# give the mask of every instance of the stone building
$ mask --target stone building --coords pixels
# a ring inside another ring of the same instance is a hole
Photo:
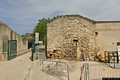
[[[96,47],[100,47],[100,50],[111,51],[116,51],[118,46],[120,46],[119,44],[120,42],[120,21],[98,21],[96,22],[95,31],[98,35],[96,37]]]
[[[14,31],[10,28],[4,23],[1,21],[0,22],[0,60],[7,60],[8,54],[8,40],[17,40],[17,52],[22,51],[27,49],[28,45],[28,41],[26,41],[22,40],[21,36]],[[21,55],[19,54],[17,53],[17,55]]]
[[[93,55],[92,53],[94,53],[95,51],[95,21],[92,20],[79,15],[63,15],[65,16],[60,16],[56,19],[47,24],[47,57],[50,58],[56,58],[54,59],[58,58],[73,59],[79,59],[83,57],[85,58],[86,56],[86,59],[89,58],[90,55]],[[92,54],[89,54],[88,56],[88,53],[90,53]]]
[[[21,35],[22,39],[24,39],[28,41],[28,42],[32,42],[33,39],[34,41],[34,36],[33,38],[32,33],[26,33],[25,35]]]
[[[46,54],[47,58],[56,59],[69,59],[71,60],[76,59],[80,60],[82,58],[86,59],[93,60],[97,52],[101,50],[110,51],[116,51],[117,46],[119,46],[120,40],[120,21],[95,21],[79,15],[62,15],[47,24],[46,44]]]

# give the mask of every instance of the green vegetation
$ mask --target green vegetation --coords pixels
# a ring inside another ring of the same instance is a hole
[[[38,32],[39,34],[40,41],[41,39],[43,41],[44,40],[44,36],[46,33],[47,26],[47,22],[51,21],[50,20],[48,17],[48,19],[42,18],[44,19],[40,19],[38,22],[38,23],[35,27],[33,31],[33,35],[35,36],[35,33]]]
[[[50,19],[51,18],[44,19],[46,18],[43,18],[39,20],[38,21],[38,22],[33,31],[33,36],[35,36],[35,33],[38,32],[39,34],[39,39],[40,41],[44,41],[44,36],[46,33],[47,27],[47,23],[48,23],[54,20],[60,16],[57,16],[52,18]]]
[[[58,15],[52,18],[46,18],[48,19],[45,18],[39,19],[37,24],[34,28],[32,36],[35,37],[35,33],[38,32],[39,34],[39,39],[40,41],[44,41],[44,37],[46,33],[47,27],[47,23],[48,23],[54,20],[59,17]],[[93,22],[94,25],[96,23],[96,21],[89,19],[90,20]]]

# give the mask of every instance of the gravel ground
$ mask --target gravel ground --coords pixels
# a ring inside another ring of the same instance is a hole
[[[69,79],[72,80],[80,80],[81,70],[82,65],[83,67],[83,63],[89,63],[90,67],[89,65],[89,76],[86,77],[89,77],[89,80],[97,79],[98,80],[102,80],[102,77],[120,77],[120,69],[115,69],[111,68],[108,66],[106,64],[92,61],[82,61],[84,62],[77,61],[73,61],[59,60],[62,62],[66,62],[68,64],[69,68]],[[45,72],[43,72],[39,69],[43,69],[39,66],[41,65],[36,65],[33,70],[33,74],[31,76],[31,80],[40,80],[38,79],[45,80],[60,80],[60,79],[59,77],[62,77],[63,79],[64,80],[68,80],[68,79],[67,77],[58,76],[58,77],[57,77],[53,75],[51,75]],[[83,73],[83,77],[85,76],[84,74],[85,70]],[[46,64],[49,63],[48,61]],[[57,59],[56,61],[58,61]],[[38,64],[38,61],[37,62]]]

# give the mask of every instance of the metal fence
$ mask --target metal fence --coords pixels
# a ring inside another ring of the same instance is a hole
[[[61,80],[69,80],[69,73],[68,64],[64,62],[56,61],[49,61],[45,60],[45,62],[43,59],[42,66],[42,71],[47,73],[51,75],[56,77]]]
[[[105,63],[119,63],[119,58],[118,51],[106,51],[104,52],[105,58]]]
[[[107,65],[102,63],[98,64],[92,64],[84,63],[82,67],[81,68],[81,73],[80,80],[120,80],[120,69],[116,69],[112,68]],[[111,78],[111,79],[107,79],[107,78]],[[113,77],[115,79],[112,79]]]
[[[44,46],[39,46],[41,45],[35,47],[35,51],[34,55],[36,58],[37,59],[41,60],[38,62],[38,66],[39,64],[43,73],[44,72],[53,76],[60,80],[70,80],[69,77],[69,68],[67,63],[66,62],[56,61],[50,60],[46,60],[45,55],[45,51]]]
[[[106,51],[104,52],[105,58],[105,63],[111,67],[115,68],[119,68],[120,69],[119,59],[120,57],[118,54],[118,51]]]

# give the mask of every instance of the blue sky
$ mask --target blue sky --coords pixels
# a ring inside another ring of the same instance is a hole
[[[111,21],[115,20],[116,21],[120,21],[120,0],[0,0],[0,20],[6,24],[16,32],[20,34],[31,33],[38,22],[39,19],[46,18],[52,18],[54,16],[59,15],[74,14],[78,14],[91,19],[99,21]]]

